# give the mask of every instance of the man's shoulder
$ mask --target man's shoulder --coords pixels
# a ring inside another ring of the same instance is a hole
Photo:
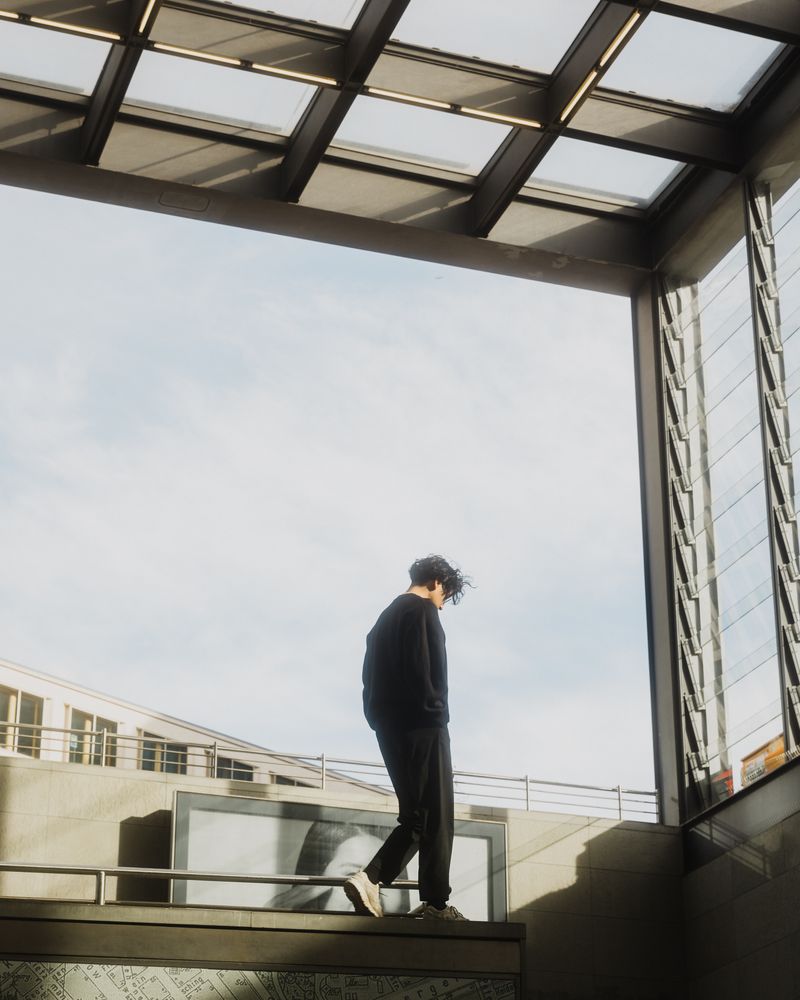
[[[428,605],[433,606],[431,602],[414,594],[402,593],[392,600],[388,606],[382,611],[377,620],[376,624],[399,618],[422,619],[428,612]]]

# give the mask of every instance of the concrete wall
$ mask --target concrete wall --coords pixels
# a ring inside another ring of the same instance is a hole
[[[687,997],[698,1000],[791,1000],[800,997],[800,811],[750,837],[684,876],[684,926],[688,984]]]
[[[681,844],[678,830],[653,825],[565,815],[458,806],[459,818],[492,820],[507,823],[509,919],[526,924],[528,993],[531,1000],[627,1000],[669,1000],[682,994],[681,909]],[[175,790],[239,795],[375,809],[394,814],[397,804],[378,796],[372,802],[335,788],[326,791],[178,775],[123,771],[75,764],[0,757],[0,859],[48,863],[166,867],[169,863],[170,814]],[[0,894],[92,900],[93,880],[75,876],[9,874],[0,876]],[[133,900],[161,899],[159,885],[130,879],[119,887],[117,898]],[[116,898],[112,881],[109,898]]]

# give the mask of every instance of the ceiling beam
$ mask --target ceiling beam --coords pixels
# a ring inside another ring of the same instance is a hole
[[[645,267],[631,263],[630,221],[620,220],[619,225],[610,225],[604,247],[596,246],[593,259],[584,259],[581,255],[475,239],[458,232],[447,232],[388,221],[358,217],[259,197],[239,195],[206,187],[202,188],[41,157],[34,157],[0,150],[0,183],[9,185],[197,220],[431,262],[563,285],[619,294],[631,294],[647,276]]]
[[[470,203],[470,233],[481,238],[487,236],[554,143],[563,129],[562,116],[566,108],[631,17],[631,11],[624,6],[611,2],[602,2],[598,6],[582,32],[554,72],[547,94],[547,127],[541,131],[524,128],[514,129],[480,176],[477,190]],[[627,37],[631,37],[647,14],[642,10],[639,20]]]
[[[599,142],[622,149],[669,158],[700,166],[736,172],[741,164],[740,144],[730,116],[705,112],[697,109],[679,108],[666,102],[598,89],[592,93],[564,130],[564,134],[578,139]]]
[[[653,9],[657,12],[722,28],[746,33],[796,46],[800,44],[800,22],[797,0],[749,0],[745,4],[738,0],[660,0]],[[629,7],[637,6],[637,0],[614,0],[619,4]]]
[[[344,77],[341,90],[319,89],[292,135],[290,148],[281,167],[280,196],[287,201],[298,201],[318,164],[335,135],[405,10],[410,0],[366,0],[347,42],[344,55]]]
[[[130,22],[126,41],[112,46],[97,82],[80,136],[80,155],[83,163],[95,165],[99,163],[119,111],[143,50],[142,44],[148,37],[161,1],[134,0],[130,9]]]

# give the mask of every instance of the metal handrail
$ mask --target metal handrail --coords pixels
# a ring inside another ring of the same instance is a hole
[[[229,778],[216,772],[220,756],[249,766],[268,761],[272,773],[279,774],[275,764],[283,764],[295,769],[288,777],[316,777],[315,786],[325,789],[331,780],[354,783],[385,795],[393,794],[385,766],[380,762],[318,754],[291,753],[252,746],[191,742],[181,737],[147,737],[106,730],[90,730],[8,722],[0,724],[0,733],[6,733],[5,745],[9,745],[8,733],[17,732],[17,739],[11,738],[12,750],[22,736],[33,744],[17,752],[35,751],[36,757],[42,751],[69,753],[69,736],[79,736],[85,757],[96,757],[96,761],[78,761],[91,766],[115,766],[117,760],[131,762],[141,769],[144,760],[145,742],[160,747],[163,754],[171,753],[180,758],[179,765],[201,767],[213,777]],[[530,777],[455,770],[454,777],[456,799],[463,802],[483,800],[510,802],[525,810],[547,807],[591,809],[603,815],[611,813],[622,819],[626,813],[658,818],[657,792],[652,791],[539,779]]]
[[[133,876],[147,878],[173,879],[187,881],[247,883],[286,885],[297,885],[301,884],[331,887],[342,887],[346,881],[346,877],[298,875],[239,874],[175,869],[141,868],[114,866],[56,865],[28,862],[0,862],[0,871],[42,874],[60,874],[93,876],[96,881],[95,903],[103,906],[106,902],[106,880],[111,877]],[[417,881],[397,879],[390,885],[380,887],[383,889],[418,889]]]

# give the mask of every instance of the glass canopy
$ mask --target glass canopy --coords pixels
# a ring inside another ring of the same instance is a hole
[[[648,205],[680,171],[684,165],[677,161],[569,138],[560,137],[530,177],[528,184],[542,185],[593,197],[603,197],[637,206]]]
[[[602,87],[727,112],[737,107],[752,85],[782,48],[780,43],[739,32],[667,15],[651,13],[602,79]]]
[[[61,89],[86,94],[91,94],[111,46],[104,42],[61,32],[42,30],[3,19],[0,22],[0,75],[53,85]]]
[[[144,52],[127,92],[126,101],[167,109],[282,134],[290,133],[307,105],[316,88],[260,74],[161,53]]]
[[[393,34],[398,40],[547,73],[552,72],[596,5],[595,0],[536,0],[534,13],[530,0],[507,0],[490,6],[480,0],[412,0]]]
[[[261,11],[266,11],[293,18],[305,20],[336,27],[351,28],[363,4],[363,0],[243,0],[237,5]]]
[[[334,145],[355,147],[394,158],[411,159],[445,169],[476,175],[501,143],[510,130],[508,126],[454,115],[377,98],[358,97],[335,137]]]

